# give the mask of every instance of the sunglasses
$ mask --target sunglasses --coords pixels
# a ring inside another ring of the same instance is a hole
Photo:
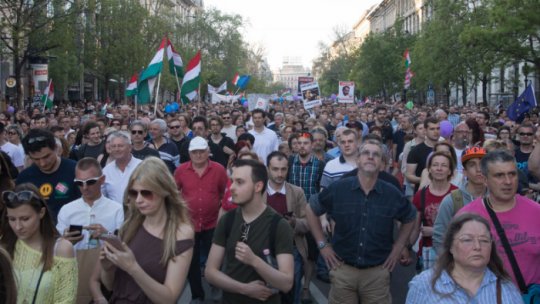
[[[520,136],[532,136],[535,134],[531,133],[519,133]]]
[[[139,191],[131,189],[129,190],[128,191],[128,195],[131,199],[135,200],[138,196],[140,194],[143,198],[148,200],[152,200],[154,196],[154,192],[153,192],[149,190],[141,190]]]
[[[144,131],[142,130],[132,130],[131,133],[133,135],[140,134],[138,135],[143,135],[144,133]]]
[[[250,229],[250,225],[251,224],[243,223],[241,227],[241,232],[240,241],[246,243],[247,243]]]
[[[44,136],[37,136],[39,137],[34,137],[29,139],[28,142],[28,144],[32,144],[36,142],[41,142],[46,140],[47,138]]]
[[[6,191],[2,192],[2,198],[8,207],[13,206],[15,206],[23,203],[28,202],[32,199],[36,199],[39,200],[44,206],[44,203],[41,197],[40,197],[35,193],[29,190],[25,190],[17,192],[10,191]]]
[[[91,178],[84,180],[74,179],[74,183],[76,186],[83,187],[84,185],[89,186],[95,185],[101,177],[101,176],[97,177]]]
[[[176,129],[180,128],[180,125],[177,125],[173,126],[169,126],[170,129]]]
[[[18,133],[14,132],[7,132],[8,135],[15,135]]]
[[[122,124],[118,123],[112,123],[113,126],[119,126]]]
[[[232,117],[222,117],[222,119],[230,119]]]

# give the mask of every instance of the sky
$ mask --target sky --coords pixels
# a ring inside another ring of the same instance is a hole
[[[320,54],[319,41],[329,45],[333,40],[335,28],[350,30],[364,12],[374,4],[381,0],[334,0],[330,1],[312,0],[203,0],[206,8],[214,7],[225,13],[241,15],[247,23],[242,31],[245,41],[251,44],[259,45],[264,48],[269,65],[273,69],[281,67],[284,56],[300,56],[304,66],[311,67],[313,61]]]

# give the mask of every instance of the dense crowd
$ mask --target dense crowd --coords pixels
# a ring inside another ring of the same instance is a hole
[[[176,303],[188,281],[193,303],[208,301],[227,303],[312,303],[309,286],[314,277],[330,283],[329,303],[391,303],[390,276],[396,265],[416,265],[417,275],[410,281],[406,303],[522,303],[527,295],[540,294],[540,133],[537,109],[525,114],[518,123],[509,119],[504,109],[478,106],[450,107],[427,105],[384,104],[380,101],[352,104],[328,102],[307,111],[300,102],[271,101],[266,109],[250,109],[239,103],[197,103],[185,105],[169,102],[158,107],[107,104],[95,102],[57,104],[53,111],[40,108],[17,109],[11,106],[0,114],[0,252],[1,280],[0,303]],[[210,295],[203,287],[203,280],[210,284]]]

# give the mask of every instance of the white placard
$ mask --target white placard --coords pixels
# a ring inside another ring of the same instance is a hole
[[[318,82],[313,82],[304,84],[301,85],[301,89],[303,100],[304,108],[307,110],[317,106],[321,106],[322,105],[322,101],[320,96],[320,92]]]
[[[355,83],[351,81],[341,81],[339,82],[338,93],[338,102],[341,103],[354,103],[354,97]]]

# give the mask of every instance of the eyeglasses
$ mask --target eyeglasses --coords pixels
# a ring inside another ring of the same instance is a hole
[[[17,135],[17,132],[7,132],[8,135]]]
[[[381,158],[381,154],[380,153],[375,151],[364,150],[360,152],[361,157],[362,156],[374,158]]]
[[[129,190],[128,191],[128,195],[131,199],[135,200],[138,196],[139,194],[145,199],[152,200],[154,196],[154,194],[152,191],[148,190],[141,190],[139,191],[131,189]]]
[[[169,126],[170,129],[176,129],[180,128],[180,125],[176,125],[172,126]]]
[[[10,191],[6,191],[2,192],[2,198],[8,207],[13,206],[19,205],[19,204],[30,201],[32,199],[36,199],[40,201],[43,205],[45,205],[41,197],[40,197],[35,193],[29,190],[25,190],[17,192]]]
[[[228,116],[224,116],[224,117],[221,118],[223,119],[228,119],[232,118]]]
[[[30,138],[29,137],[28,144],[32,144],[36,142],[41,142],[46,140],[47,138],[44,136],[37,136],[39,137],[34,137]]]
[[[246,223],[243,223],[241,227],[241,232],[240,241],[246,243],[247,243],[248,239],[248,237],[250,229],[250,224]]]
[[[120,126],[121,124],[117,122],[111,124],[114,126]]]
[[[74,179],[74,183],[76,186],[83,187],[84,185],[89,186],[95,185],[102,176],[100,176],[98,177],[91,178],[84,180]]]
[[[535,134],[531,133],[519,133],[520,136],[532,136]]]
[[[142,130],[131,130],[131,134],[134,135],[138,134],[140,135],[144,134],[144,131]]]
[[[480,247],[486,247],[491,246],[492,242],[492,239],[488,237],[481,236],[477,237],[469,236],[462,236],[457,239],[463,246],[468,247],[473,247],[475,244],[475,240],[477,240],[480,245]]]

